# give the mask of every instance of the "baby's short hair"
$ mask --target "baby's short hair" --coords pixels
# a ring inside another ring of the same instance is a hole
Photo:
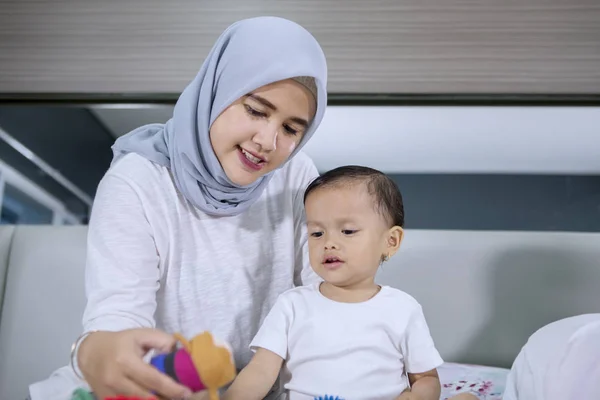
[[[404,227],[404,212],[403,199],[400,190],[393,180],[382,172],[375,169],[363,166],[349,165],[333,169],[321,175],[313,180],[307,188],[304,194],[304,201],[305,203],[310,193],[318,189],[329,188],[344,185],[349,185],[363,183],[365,184],[368,192],[375,201],[375,210],[380,213],[391,226],[397,226]]]

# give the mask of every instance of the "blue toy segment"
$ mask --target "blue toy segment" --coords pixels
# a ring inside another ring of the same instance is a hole
[[[315,397],[314,400],[344,400],[344,399],[337,396],[333,397],[335,396],[324,395],[326,396]]]
[[[160,371],[164,373],[166,373],[165,364],[165,360],[167,356],[167,354],[159,354],[151,359],[151,365],[152,365]]]

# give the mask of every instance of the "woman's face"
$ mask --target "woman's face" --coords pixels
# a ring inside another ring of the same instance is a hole
[[[210,128],[210,138],[213,149],[228,178],[235,184],[244,186],[252,183],[262,176],[275,169],[285,162],[300,142],[310,121],[314,116],[316,109],[316,101],[308,89],[296,81],[289,79],[264,86],[239,99],[228,107],[219,115]]]

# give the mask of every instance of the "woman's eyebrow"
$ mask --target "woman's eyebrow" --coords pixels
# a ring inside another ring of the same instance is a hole
[[[273,110],[273,111],[277,111],[277,107],[269,101],[266,99],[258,95],[251,93],[250,93],[245,96],[255,100],[267,107]]]
[[[290,120],[301,125],[305,128],[308,126],[308,122],[305,119],[297,117],[291,117]]]
[[[251,98],[269,108],[274,111],[277,111],[277,107],[272,103],[266,99],[258,95],[253,93],[250,93],[246,95],[247,98]],[[301,125],[305,128],[308,127],[308,121],[305,119],[298,117],[294,117],[290,118],[290,120],[296,123]]]

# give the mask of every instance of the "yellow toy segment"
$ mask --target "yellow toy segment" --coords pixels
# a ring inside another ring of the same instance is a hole
[[[179,334],[174,335],[190,355],[202,381],[209,391],[210,400],[219,400],[218,390],[222,387],[233,381],[236,375],[236,370],[233,357],[230,350],[227,347],[216,344],[210,332],[204,332],[189,340],[189,341]]]

